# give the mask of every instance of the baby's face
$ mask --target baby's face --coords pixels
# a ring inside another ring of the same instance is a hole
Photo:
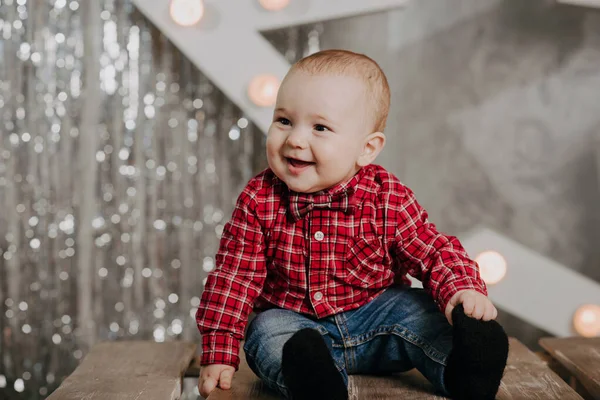
[[[348,76],[312,75],[299,71],[288,74],[279,91],[273,119],[267,138],[267,155],[269,166],[280,179],[285,182],[290,189],[297,192],[312,193],[328,188],[351,178],[360,168],[357,161],[364,147],[371,123],[366,112],[371,108],[366,104],[365,85],[360,79]]]

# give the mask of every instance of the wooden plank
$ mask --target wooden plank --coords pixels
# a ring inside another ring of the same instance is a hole
[[[562,379],[549,369],[545,363],[516,339],[511,338],[508,362],[502,382],[497,396],[497,400],[556,399],[582,399]],[[386,399],[399,398],[411,400],[439,400],[447,398],[435,395],[433,386],[418,371],[414,370],[406,373],[395,375],[391,378],[364,376],[366,377],[355,377],[353,391],[357,392],[356,399]]]
[[[582,398],[571,387],[552,371],[548,368],[547,364],[516,339],[511,338],[509,357],[504,377],[497,396],[497,400],[507,400],[548,399],[575,400]],[[349,397],[354,400],[359,399],[382,400],[401,398],[408,400],[440,400],[445,398],[434,394],[433,386],[416,369],[405,373],[384,377],[360,375],[354,375],[349,377]],[[240,370],[234,374],[231,390],[216,389],[207,400],[245,399],[254,400],[273,400],[279,398],[266,389],[259,379],[254,375],[245,362],[245,357],[242,351]],[[191,376],[197,376],[199,367],[197,364],[188,371]]]
[[[540,345],[556,360],[570,372],[580,382],[593,398],[600,398],[600,337],[590,338],[574,337],[568,338],[544,338],[539,341]]]
[[[186,342],[178,342],[157,343],[149,341],[115,341],[96,344],[82,362],[70,376],[64,380],[60,387],[49,396],[48,400],[129,400],[133,399],[156,400],[175,400],[180,398],[182,389],[181,384],[183,374],[194,355],[197,344]]]
[[[505,373],[497,396],[497,400],[556,399],[573,400],[582,398],[565,382],[556,374],[548,368],[547,364],[517,340],[511,337],[509,356]]]
[[[397,399],[410,400],[439,400],[446,399],[446,397],[435,395],[433,387],[425,377],[415,369],[407,372],[385,377],[383,376],[354,375],[349,378],[349,389],[350,399],[362,399],[385,400]]]

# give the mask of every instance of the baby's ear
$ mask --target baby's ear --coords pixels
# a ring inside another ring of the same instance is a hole
[[[361,167],[371,164],[376,158],[384,147],[386,139],[385,135],[381,132],[374,132],[365,137],[363,148],[361,153],[356,163]]]

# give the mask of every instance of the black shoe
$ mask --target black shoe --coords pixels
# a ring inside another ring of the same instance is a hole
[[[306,328],[295,333],[284,345],[282,357],[282,372],[285,384],[290,391],[293,400],[348,400],[347,388],[340,373],[337,368],[326,344],[320,333],[316,329]]]
[[[445,372],[446,388],[453,399],[464,400],[491,400],[495,399],[506,365],[509,347],[508,338],[501,325],[495,321],[483,321],[474,319],[466,315],[461,304],[452,311],[453,331],[453,348],[449,356]]]

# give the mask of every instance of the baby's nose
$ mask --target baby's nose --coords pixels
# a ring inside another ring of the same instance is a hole
[[[308,138],[306,134],[300,130],[293,130],[288,136],[286,141],[289,146],[294,147],[306,147],[306,146],[308,142]]]

